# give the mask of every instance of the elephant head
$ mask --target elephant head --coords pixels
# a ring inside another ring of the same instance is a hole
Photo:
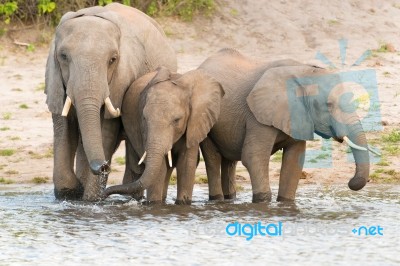
[[[125,185],[110,187],[104,191],[104,197],[114,194],[131,194],[149,188],[155,181],[161,173],[165,173],[165,159],[175,143],[182,139],[187,149],[194,147],[198,147],[200,142],[205,139],[208,133],[217,120],[219,115],[221,102],[224,92],[220,84],[201,70],[193,70],[183,75],[170,73],[167,68],[160,68],[155,76],[148,82],[151,73],[139,79],[132,85],[124,99],[122,111],[122,118],[132,115],[128,101],[131,89],[138,86],[141,91],[139,99],[139,111],[141,115],[141,125],[144,154],[139,164],[144,161],[146,166],[143,174],[140,179],[132,183]],[[123,124],[125,128],[130,125]],[[179,151],[184,153],[185,149]]]
[[[351,147],[356,165],[356,172],[353,178],[348,183],[349,189],[356,190],[363,188],[368,181],[369,173],[369,157],[366,137],[359,118],[351,101],[353,95],[347,92],[339,75],[317,67],[304,65],[273,68],[267,70],[257,83],[247,98],[248,105],[257,120],[263,124],[275,127],[297,140],[312,140],[314,132],[324,138],[333,138],[340,142],[346,141]]]
[[[161,64],[176,70],[176,61],[173,50],[167,45],[161,50],[157,45],[166,43],[164,35],[154,21],[135,9],[118,4],[112,4],[105,7],[94,7],[68,13],[63,16],[56,30],[55,37],[52,43],[47,62],[46,71],[46,85],[47,103],[50,111],[55,115],[68,116],[68,111],[72,104],[75,108],[78,120],[84,148],[91,170],[93,174],[106,173],[110,170],[103,151],[101,131],[102,108],[105,104],[104,118],[110,118],[119,116],[123,96],[126,90],[133,81],[144,74],[154,70]],[[161,54],[167,50],[167,54]]]

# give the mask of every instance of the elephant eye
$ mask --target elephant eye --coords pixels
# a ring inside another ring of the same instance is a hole
[[[109,65],[111,65],[117,60],[117,56],[113,56],[109,61]]]
[[[175,118],[173,121],[173,122],[176,126],[180,121],[182,119],[180,116],[179,118]]]
[[[63,51],[60,55],[60,56],[63,61],[67,61],[68,57],[67,56]]]

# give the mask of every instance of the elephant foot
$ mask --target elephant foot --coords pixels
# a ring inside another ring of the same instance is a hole
[[[215,196],[209,195],[209,200],[212,201],[222,201],[224,200],[224,196],[221,194],[217,194],[219,195],[213,195]]]
[[[294,202],[294,199],[284,198],[286,197],[280,196],[278,194],[277,201],[280,202]]]
[[[84,190],[82,186],[81,186],[77,188],[66,188],[58,189],[54,188],[54,194],[56,199],[59,200],[78,200],[82,199],[84,192]]]
[[[186,197],[184,197],[181,199],[176,199],[175,204],[178,205],[191,205],[192,201],[190,198],[185,196]]]
[[[231,193],[226,195],[224,195],[224,199],[227,200],[231,200],[236,199],[236,192]]]
[[[261,192],[259,193],[253,194],[252,202],[254,203],[269,202],[271,201],[272,196],[270,192],[266,193]]]

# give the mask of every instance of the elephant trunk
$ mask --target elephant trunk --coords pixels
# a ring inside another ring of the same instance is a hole
[[[368,147],[366,137],[361,125],[359,121],[351,126],[348,127],[349,131],[348,138],[355,144],[361,147],[356,147],[351,147],[352,152],[355,160],[356,168],[355,174],[353,178],[351,178],[348,184],[349,188],[356,191],[361,189],[365,186],[368,181],[369,177],[369,170],[370,166],[369,157]],[[363,149],[359,148],[362,147]]]
[[[131,195],[142,191],[159,182],[160,178],[164,178],[165,172],[162,170],[166,170],[166,156],[168,149],[164,148],[166,144],[163,144],[156,140],[152,141],[151,140],[147,143],[151,143],[145,152],[146,154],[144,161],[146,166],[145,165],[145,170],[141,177],[137,181],[130,183],[121,185],[111,186],[104,190],[103,195],[103,199],[113,194]]]
[[[80,99],[76,101],[76,105],[77,113],[82,139],[83,145],[89,164],[91,170],[93,174],[98,175],[102,174],[105,175],[110,172],[110,167],[108,163],[105,159],[102,140],[101,132],[100,109],[101,104],[101,100],[95,101],[90,97],[84,99]]]

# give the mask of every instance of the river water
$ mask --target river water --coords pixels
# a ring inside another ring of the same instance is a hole
[[[147,265],[242,265],[400,265],[400,186],[369,184],[359,192],[350,191],[345,185],[329,187],[307,185],[299,187],[295,205],[273,202],[269,204],[251,204],[251,188],[247,185],[234,202],[212,203],[206,201],[208,194],[207,187],[196,185],[194,193],[194,203],[190,206],[173,206],[173,198],[176,193],[176,187],[170,186],[167,206],[145,206],[118,195],[98,204],[58,201],[54,199],[51,185],[33,186],[29,187],[8,185],[0,186],[0,265]],[[251,226],[259,222],[264,226],[270,225],[268,233],[254,235],[250,241]],[[238,224],[247,228],[239,235]],[[227,225],[236,222],[231,228],[226,231]],[[273,194],[278,190],[273,185]]]

